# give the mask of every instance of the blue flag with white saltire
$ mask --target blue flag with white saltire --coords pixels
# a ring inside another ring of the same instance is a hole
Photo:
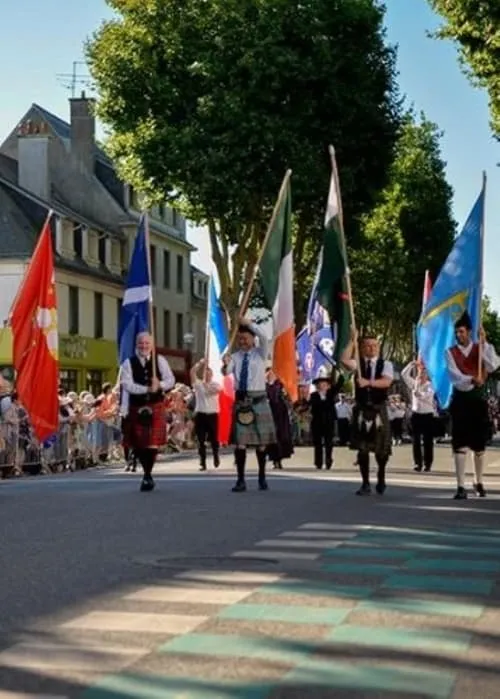
[[[484,202],[484,188],[475,204],[461,233],[457,238],[451,251],[435,283],[417,327],[419,351],[432,383],[441,408],[446,409],[451,401],[452,387],[445,359],[445,353],[455,342],[454,322],[467,310],[472,320],[474,337],[477,338],[480,321],[482,274],[482,233]]]
[[[152,290],[149,272],[148,261],[146,228],[147,224],[146,214],[140,220],[125,286],[125,290],[120,315],[118,333],[119,359],[121,364],[135,353],[135,341],[138,334],[149,330],[149,305],[152,301]]]

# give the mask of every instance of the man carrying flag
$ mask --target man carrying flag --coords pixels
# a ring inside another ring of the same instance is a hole
[[[50,225],[51,213],[49,213],[11,311],[10,320],[13,337],[13,362],[16,373],[16,390],[19,401],[27,411],[37,439],[42,442],[53,436],[58,431],[59,419],[58,385],[59,381],[57,306],[51,230]]]
[[[119,338],[120,358],[123,362],[120,368],[121,400],[121,409],[124,420],[122,427],[124,438],[124,445],[130,448],[143,467],[144,474],[140,491],[152,491],[155,486],[152,473],[159,449],[166,443],[166,419],[164,401],[165,393],[171,390],[175,384],[175,379],[166,358],[156,355],[154,344],[152,316],[152,297],[148,253],[149,245],[146,215],[140,221],[126,284],[119,326]],[[152,329],[148,333],[148,324]]]

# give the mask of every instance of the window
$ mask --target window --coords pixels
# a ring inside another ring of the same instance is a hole
[[[101,392],[102,388],[103,380],[103,372],[100,370],[90,370],[87,374],[87,390],[93,395],[97,397]]]
[[[150,329],[152,333],[152,334],[156,336],[157,332],[157,310],[156,306],[153,306],[153,328]]]
[[[116,305],[116,313],[117,311],[116,320],[116,324],[118,330],[120,326],[120,321],[122,305],[122,299],[118,297]]]
[[[177,348],[182,350],[183,346],[184,329],[183,318],[183,313],[178,313],[176,317],[176,334]]]
[[[150,245],[150,254],[151,276],[151,281],[152,285],[156,285],[156,278],[157,280],[156,271],[156,248],[154,245]]]
[[[164,289],[170,289],[170,251],[164,249],[163,254],[163,285]]]
[[[198,280],[197,283],[197,294],[201,299],[203,296],[203,286],[202,281]]]
[[[166,219],[165,218],[165,205],[164,203],[160,203],[158,207],[159,217],[162,220]]]
[[[163,317],[163,344],[165,348],[170,348],[171,344],[171,339],[170,324],[171,320],[170,315],[170,310],[164,310]]]
[[[173,208],[172,211],[172,224],[174,228],[177,228],[179,222],[178,218],[178,214],[175,208]]]
[[[73,224],[73,251],[76,259],[82,259],[83,249],[83,232],[81,224]]]
[[[103,337],[103,297],[102,293],[95,292],[94,297],[94,335],[97,340]]]
[[[78,374],[77,370],[69,369],[59,369],[59,384],[61,388],[67,392],[78,392]]]
[[[98,258],[100,263],[104,265],[106,265],[106,238],[103,236],[99,236],[98,241]]]
[[[178,254],[177,259],[177,293],[183,293],[184,289],[184,261],[182,256]]]
[[[79,289],[73,286],[69,286],[69,301],[68,308],[69,312],[68,325],[68,330],[69,334],[74,335],[79,335]]]

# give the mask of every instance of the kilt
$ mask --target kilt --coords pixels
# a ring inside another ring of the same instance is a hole
[[[490,429],[488,409],[488,404],[486,398],[480,390],[474,390],[467,392],[455,390],[450,405],[450,412],[452,428],[452,448],[455,452],[465,448],[468,448],[477,453],[483,452],[490,437]]]
[[[166,418],[164,402],[162,401],[147,405],[153,411],[151,424],[147,425],[142,425],[138,418],[138,413],[141,408],[136,406],[130,406],[128,416],[122,421],[123,441],[123,445],[135,450],[148,448],[155,449],[165,446],[167,439]]]
[[[277,442],[274,421],[269,403],[265,392],[252,392],[242,399],[236,399],[233,407],[231,433],[231,444],[234,446],[257,447],[261,446],[266,447]],[[255,416],[253,423],[249,425],[242,425],[237,419],[237,412],[239,408],[249,406],[250,404]]]
[[[392,437],[386,402],[381,404],[363,407],[357,404],[354,406],[351,424],[351,430],[350,449],[359,451],[372,452],[381,457],[389,457],[392,452]]]

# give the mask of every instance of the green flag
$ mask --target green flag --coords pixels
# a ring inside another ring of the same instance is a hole
[[[351,332],[351,317],[346,276],[347,262],[345,255],[339,216],[340,208],[335,176],[332,174],[325,218],[324,242],[320,255],[318,280],[316,290],[316,298],[320,305],[327,310],[332,328],[336,328],[334,358],[337,362],[350,340]]]

